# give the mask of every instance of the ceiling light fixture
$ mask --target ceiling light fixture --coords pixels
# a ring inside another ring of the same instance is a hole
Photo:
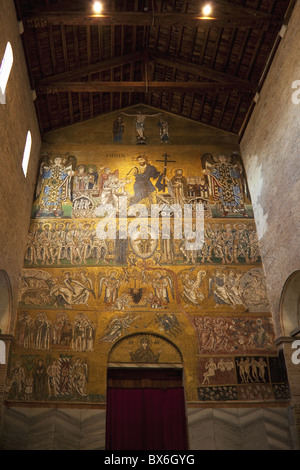
[[[93,9],[95,13],[96,14],[100,14],[102,10],[102,4],[100,2],[96,1],[95,3],[94,1]]]
[[[206,4],[203,8],[203,10],[202,11],[205,17],[209,17],[212,11],[212,8],[210,4]]]

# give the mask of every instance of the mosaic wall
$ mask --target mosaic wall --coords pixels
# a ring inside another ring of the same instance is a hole
[[[243,165],[233,138],[216,133],[210,136],[206,128],[172,116],[163,115],[150,108],[135,107],[119,115],[112,114],[88,124],[89,128],[73,126],[75,134],[73,145],[68,131],[61,131],[52,138],[41,158],[28,238],[15,332],[15,343],[10,359],[6,396],[8,400],[44,401],[105,402],[107,364],[176,364],[184,369],[187,401],[212,402],[235,401],[272,401],[288,399],[288,390],[285,372],[276,348],[250,197]],[[204,244],[194,249],[197,231],[197,208],[201,206],[204,219]],[[161,211],[150,218],[155,203]],[[182,237],[176,236],[178,219]],[[176,219],[178,210],[182,218]]]

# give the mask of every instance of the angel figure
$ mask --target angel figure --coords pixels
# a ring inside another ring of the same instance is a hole
[[[110,270],[107,276],[101,276],[99,282],[99,289],[98,298],[100,298],[102,294],[102,290],[104,289],[104,303],[109,304],[114,304],[118,298],[119,289],[124,278],[118,276],[118,272],[115,270]]]
[[[197,274],[196,278],[193,276],[191,271],[186,271],[180,274],[180,278],[183,285],[183,290],[182,297],[190,303],[199,306],[200,302],[204,300],[204,295],[199,290],[201,286],[203,281],[203,277],[206,277],[206,272],[200,269]]]
[[[109,323],[106,329],[104,330],[102,338],[101,337],[100,342],[112,342],[116,340],[126,333],[127,329],[131,327],[132,323],[138,318],[138,316],[134,316],[130,314],[128,314],[123,317],[118,316],[112,319]]]
[[[155,320],[155,322],[158,326],[159,330],[167,335],[168,335],[175,338],[181,331],[181,327],[175,314],[164,314],[160,315],[156,315]]]
[[[59,155],[52,157],[45,155],[41,160],[39,177],[36,192],[36,199],[34,203],[34,206],[37,210],[34,217],[49,216],[61,217],[64,216],[64,210],[63,206],[69,205],[72,206],[71,200],[72,198],[71,194],[72,180],[75,174],[74,169],[76,162],[76,158],[71,156],[63,157]]]
[[[168,304],[170,301],[169,291],[170,289],[173,299],[174,297],[174,291],[172,278],[166,272],[162,271],[155,271],[154,275],[154,279],[152,279],[152,284],[154,291],[155,296],[160,300],[162,306]]]
[[[245,204],[245,196],[249,197],[246,181],[245,173],[239,156],[234,154],[228,157],[223,154],[217,156],[213,156],[210,154],[206,154],[201,157],[203,172],[209,184],[209,191],[212,198],[222,207],[223,217],[225,217],[229,214],[241,214],[248,218],[248,216],[245,211],[244,202]]]

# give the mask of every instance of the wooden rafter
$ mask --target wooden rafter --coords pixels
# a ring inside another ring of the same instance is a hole
[[[155,60],[163,65],[174,69],[173,78],[177,69],[184,73],[191,73],[215,82],[222,85],[225,83],[227,88],[230,82],[232,88],[244,89],[251,91],[257,91],[257,85],[249,81],[245,80],[201,66],[183,60],[177,59],[172,60],[170,57],[160,53],[144,50],[143,52],[130,54],[122,57],[118,57],[83,67],[60,74],[54,75],[42,80],[38,84],[38,89],[45,89],[51,87],[56,87],[58,82],[61,89],[64,82],[66,87],[71,86],[69,82],[77,83],[76,87],[80,87],[80,79],[91,75],[97,73],[134,62],[141,61],[143,64],[143,81],[147,84],[150,80],[150,67],[149,60]],[[205,86],[204,82],[199,82],[196,88],[200,88]],[[182,88],[183,86],[181,82],[177,82],[177,88]],[[115,87],[121,86],[119,82],[115,82]],[[159,82],[152,81],[152,87],[156,82],[160,88]],[[186,87],[191,87],[188,81]],[[92,81],[89,86],[94,86]],[[168,85],[165,86],[169,87],[168,82],[164,82]],[[105,86],[105,81],[102,85]],[[213,89],[213,84],[210,85]]]
[[[239,133],[256,92],[260,89],[263,75],[281,26],[288,22],[289,1],[293,4],[294,0],[270,0],[246,2],[242,0],[213,0],[213,18],[205,19],[199,16],[204,2],[193,0],[129,0],[109,0],[104,4],[111,11],[104,11],[102,16],[93,15],[90,9],[93,1],[79,0],[15,0],[18,19],[23,22],[24,30],[22,37],[26,55],[31,86],[37,93],[36,106],[42,131],[47,131],[140,103],[147,104],[230,132]]]
[[[70,71],[48,77],[40,81],[38,85],[48,85],[54,82],[70,82],[79,80],[84,77],[87,77],[93,74],[98,73],[109,70],[115,67],[117,67],[134,62],[141,61],[143,56],[142,52],[136,52],[134,53],[125,55],[121,57],[117,57],[103,61],[95,63]]]
[[[236,85],[240,87],[244,87],[255,91],[257,90],[257,84],[251,82],[247,80],[244,80],[234,76],[213,70],[213,69],[196,64],[180,59],[171,57],[156,51],[155,52],[149,51],[149,58],[169,67],[173,68],[177,68],[183,72],[188,72],[213,81],[222,82],[226,81]]]
[[[24,24],[28,27],[45,27],[50,24],[55,25],[122,25],[161,26],[167,27],[176,26],[185,26],[194,27],[196,26],[238,28],[236,27],[261,28],[264,23],[281,24],[283,19],[275,15],[267,14],[251,14],[244,13],[236,14],[232,7],[232,14],[220,13],[213,17],[208,18],[189,13],[166,13],[162,12],[158,13],[152,12],[108,12],[104,15],[93,15],[86,11],[63,11],[59,10],[29,11],[24,15],[23,20]]]
[[[160,92],[164,91],[169,92],[175,91],[188,92],[218,92],[227,90],[235,90],[241,93],[249,94],[249,89],[243,84],[232,83],[231,81],[221,83],[213,82],[196,82],[176,81],[178,82],[158,81],[136,81],[132,82],[126,81],[99,81],[77,82],[73,82],[55,82],[45,85],[39,85],[37,88],[37,94],[52,94],[62,92],[72,92],[77,93],[86,92],[90,93],[95,92],[137,92],[156,91]]]

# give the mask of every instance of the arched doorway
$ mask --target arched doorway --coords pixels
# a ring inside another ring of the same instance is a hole
[[[291,274],[288,278],[284,286],[281,297],[280,308],[280,316],[282,332],[283,336],[288,336],[292,335],[298,331],[296,330],[300,330],[300,269]]]
[[[107,379],[107,403],[106,450],[188,450],[182,359],[179,351],[170,341],[160,336],[149,334],[135,334],[122,339],[114,347],[109,356]]]
[[[11,313],[11,288],[9,278],[7,274],[4,270],[0,270],[0,329],[2,334],[8,334],[9,330],[9,326]]]
[[[281,349],[280,353],[284,355],[285,363],[286,367],[290,392],[290,397],[294,419],[294,425],[297,436],[295,439],[297,441],[296,448],[300,449],[300,390],[299,386],[300,370],[299,356],[300,328],[300,270],[297,270],[288,277],[283,289],[280,302],[280,317],[282,337],[277,340],[277,344]]]

